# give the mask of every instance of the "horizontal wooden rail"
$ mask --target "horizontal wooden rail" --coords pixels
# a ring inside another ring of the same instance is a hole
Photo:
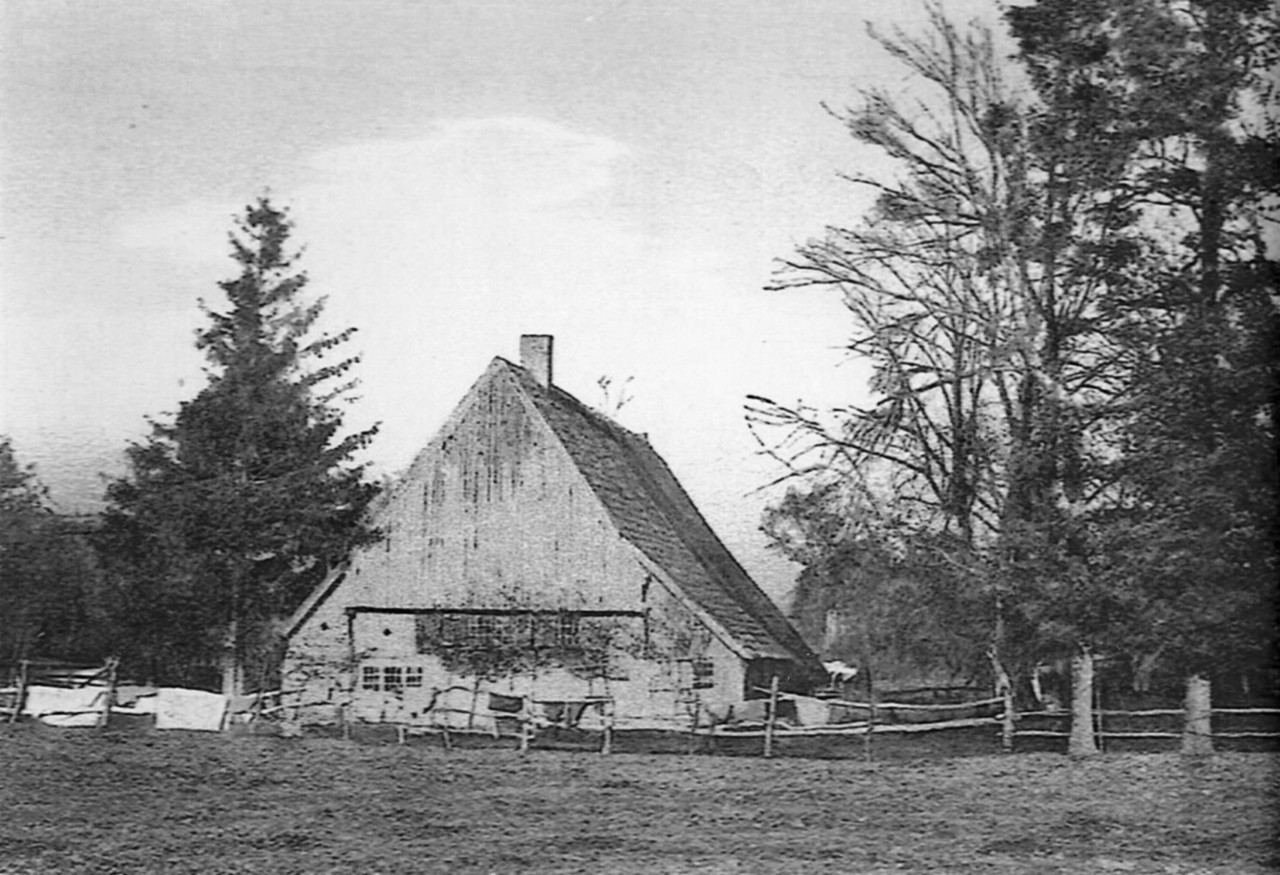
[[[1271,714],[1280,715],[1280,708],[1214,708],[1210,710],[1212,714]]]
[[[1160,738],[1177,739],[1182,737],[1182,732],[1137,731],[1127,732],[1105,731],[1099,732],[1093,732],[1094,736],[1106,739],[1145,738]],[[1240,738],[1280,738],[1280,733],[1268,732],[1212,732],[1211,737],[1217,739]],[[1069,738],[1072,733],[1064,731],[1044,730],[1017,730],[1016,737],[1050,737]]]
[[[1108,710],[1095,711],[1092,713],[1106,717],[1138,717],[1161,716],[1181,716],[1185,714],[1185,709],[1153,709],[1134,711]],[[1271,714],[1280,715],[1280,709],[1274,708],[1211,708],[1211,714],[1216,715],[1241,714]],[[1066,718],[1070,716],[1071,711],[1063,709],[1045,710],[1020,712],[1020,716],[1036,716]]]
[[[999,718],[969,718],[960,720],[913,724],[876,724],[872,727],[867,723],[801,727],[776,726],[773,732],[775,738],[816,736],[865,735],[869,730],[874,734],[908,734],[995,725],[999,724]],[[703,734],[725,738],[748,737],[763,737],[765,729],[734,730],[720,725],[698,730],[698,734]]]
[[[931,711],[944,711],[985,706],[1003,703],[1003,697],[996,697],[987,699],[945,704],[927,705],[891,702],[879,702],[873,703],[824,698],[820,700],[826,704],[844,707],[868,709],[873,707],[878,710],[898,709],[902,710]],[[783,700],[799,698],[795,696],[781,693],[778,698]]]
[[[1216,738],[1280,738],[1280,733],[1270,732],[1257,732],[1243,731],[1241,732],[1215,732],[1211,733],[1211,737]]]

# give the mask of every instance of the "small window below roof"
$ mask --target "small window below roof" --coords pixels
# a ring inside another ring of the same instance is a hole
[[[694,689],[704,689],[715,688],[715,665],[712,659],[703,657],[692,660],[692,685]]]

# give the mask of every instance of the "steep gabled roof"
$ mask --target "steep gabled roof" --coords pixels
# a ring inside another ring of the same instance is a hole
[[[794,660],[812,667],[819,665],[816,656],[781,613],[718,539],[671,471],[646,440],[586,406],[558,387],[540,385],[527,370],[500,358],[494,361],[505,367],[558,438],[611,517],[620,534],[666,574],[680,590],[724,628],[750,657]]]

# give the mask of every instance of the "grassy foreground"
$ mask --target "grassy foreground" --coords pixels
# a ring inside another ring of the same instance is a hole
[[[490,751],[363,745],[331,739],[234,738],[187,733],[131,736],[0,726],[0,873],[416,873],[420,872],[747,873],[1162,873],[1260,873],[1280,869],[1279,759],[1273,754],[1222,754],[1205,763],[1184,764],[1174,755],[1108,755],[1084,763],[1049,754],[869,764],[844,761]]]

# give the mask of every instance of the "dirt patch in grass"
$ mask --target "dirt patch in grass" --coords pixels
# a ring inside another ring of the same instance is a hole
[[[1190,765],[1173,755],[1109,755],[1085,762],[1043,754],[886,763],[695,756],[453,750],[422,746],[364,745],[333,739],[235,738],[184,733],[129,736],[16,727],[0,728],[0,873],[368,873],[453,872],[730,873],[912,872],[1001,873],[1260,873],[1280,869],[1278,780],[1280,759],[1274,754],[1225,754]]]

